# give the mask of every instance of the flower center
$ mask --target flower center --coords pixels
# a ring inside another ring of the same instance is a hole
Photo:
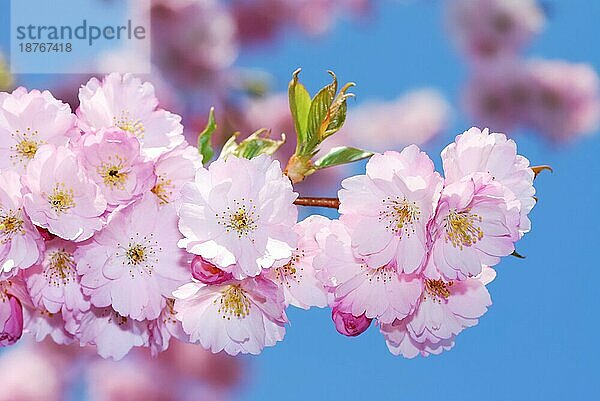
[[[159,200],[159,204],[165,204],[169,203],[173,192],[170,188],[173,188],[172,181],[168,179],[163,176],[159,176],[156,185],[150,191],[155,194]]]
[[[442,281],[444,280],[437,280],[427,279],[425,282],[425,288],[424,299],[431,298],[435,302],[440,303],[448,299],[451,294],[449,288],[453,285],[453,281],[447,282]]]
[[[380,212],[379,221],[383,221],[387,224],[386,228],[396,235],[401,237],[405,235],[409,236],[415,232],[414,226],[420,218],[421,211],[415,202],[410,202],[405,198],[395,197],[396,198],[389,197],[382,201],[383,203],[384,209]]]
[[[381,282],[385,284],[389,282],[393,279],[396,274],[395,270],[389,265],[382,266],[376,269],[372,269],[365,265],[364,264],[362,268],[366,270],[366,274],[370,282]]]
[[[304,250],[296,249],[293,254],[289,262],[283,266],[279,267],[275,269],[275,275],[281,283],[286,285],[288,288],[291,287],[290,280],[300,283],[301,277],[302,279],[303,268],[298,266],[297,265],[301,259],[305,256]]]
[[[71,208],[75,207],[74,199],[74,194],[72,189],[66,187],[64,183],[57,183],[54,188],[53,192],[47,198],[50,205],[53,210],[57,213],[64,213]]]
[[[148,275],[152,275],[155,268],[159,261],[158,255],[163,251],[156,240],[155,242],[153,233],[143,236],[137,233],[131,237],[125,247],[120,243],[117,244],[117,250],[114,255],[121,260],[124,267],[128,269],[132,278],[135,278],[137,274],[146,272]]]
[[[245,205],[245,199],[242,198],[241,202],[235,201],[233,208],[227,207],[226,211],[216,215],[217,222],[225,227],[227,233],[234,231],[240,239],[244,236],[248,235],[257,228],[256,221],[259,219],[255,212],[256,206],[252,204],[252,199],[248,201],[253,205],[249,208]]]
[[[0,242],[5,243],[11,240],[13,235],[17,233],[21,234],[25,234],[25,230],[23,228],[23,221],[20,208],[17,210],[9,210],[8,212],[0,211],[0,235],[1,239]]]
[[[144,125],[141,121],[134,118],[131,115],[127,110],[123,110],[118,117],[113,117],[113,124],[117,127],[122,130],[130,133],[134,135],[139,138],[144,138],[145,129]]]
[[[17,130],[11,135],[17,144],[11,145],[11,149],[14,153],[10,157],[14,164],[20,163],[25,164],[34,157],[39,147],[43,142],[36,139],[39,134],[37,130],[32,131],[31,128],[26,128],[26,131]]]
[[[239,285],[229,285],[222,293],[222,295],[219,300],[220,304],[218,312],[222,314],[222,318],[225,319],[230,320],[232,316],[238,318],[245,318],[250,312],[250,308],[251,304],[244,292]]]
[[[76,275],[75,270],[75,262],[72,254],[68,252],[64,249],[60,249],[51,253],[49,257],[49,264],[44,274],[49,284],[58,287],[63,286],[75,280]]]
[[[98,173],[102,178],[106,186],[115,187],[120,189],[124,189],[125,183],[128,177],[128,172],[124,171],[125,167],[125,161],[117,155],[116,156],[108,158],[108,162],[103,162],[97,169]]]
[[[484,233],[477,224],[482,222],[482,218],[478,215],[473,213],[468,209],[461,212],[451,211],[446,218],[446,242],[450,241],[454,247],[462,250],[465,246],[467,247],[471,246],[483,238]]]

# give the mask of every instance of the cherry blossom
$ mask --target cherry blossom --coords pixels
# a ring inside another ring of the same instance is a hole
[[[238,279],[259,274],[262,269],[270,268],[277,260],[289,260],[296,245],[297,238],[292,230],[297,218],[297,211],[293,203],[297,195],[293,191],[289,179],[283,175],[278,161],[272,161],[268,156],[260,156],[250,160],[230,156],[213,162],[208,169],[199,169],[194,182],[186,184],[182,191],[182,204],[179,214],[179,229],[185,238],[179,242],[179,246],[186,248],[188,252],[199,255],[226,271],[230,272]]]
[[[191,276],[188,269],[189,261],[185,253],[177,248],[177,241],[181,238],[177,228],[177,217],[173,206],[159,208],[156,200],[149,195],[127,208],[116,212],[107,226],[88,243],[78,248],[75,254],[77,265],[77,271],[81,276],[81,283],[84,293],[90,296],[90,302],[98,308],[111,307],[122,316],[140,320],[157,318],[166,304],[166,300],[176,288],[188,281]]]
[[[259,354],[265,346],[272,346],[283,339],[287,321],[282,290],[270,280],[261,277],[257,277],[210,286],[194,282],[184,285],[174,292],[176,317],[182,322],[184,331],[190,335],[190,341],[198,343],[215,353],[223,350],[230,355],[241,353]]]
[[[17,297],[10,293],[9,293],[7,289],[2,288],[2,292],[0,292],[0,347],[3,347],[14,344],[21,336],[23,332],[23,309],[21,303]]]
[[[0,145],[0,170],[13,169],[22,174],[27,165],[34,157],[41,146],[45,144],[51,144],[57,146],[65,145],[69,138],[77,134],[75,127],[75,118],[68,105],[54,98],[50,92],[46,91],[41,92],[37,90],[28,91],[21,86],[10,93],[0,92],[0,137],[4,139]]]
[[[38,151],[35,157],[27,166],[27,172],[22,178],[25,189],[23,198],[24,208],[34,224],[47,229],[52,233],[64,239],[79,242],[87,239],[103,227],[102,216],[106,209],[107,204],[99,189],[83,172],[77,162],[76,154],[72,151],[65,147],[55,147],[51,145],[43,145]]]
[[[90,133],[83,136],[78,143],[79,149],[77,149],[80,162],[87,174],[100,188],[109,205],[125,205],[139,197],[154,187],[156,180],[153,171],[153,164],[144,160],[140,152],[140,142],[130,133],[116,129],[104,129],[94,134]]]
[[[147,82],[143,82],[130,74],[121,75],[114,73],[107,76],[101,81],[95,78],[90,79],[86,85],[81,87],[79,94],[80,105],[77,111],[80,127],[85,131],[95,131],[105,128],[118,128],[134,135],[141,141],[143,154],[150,157],[155,157],[168,150],[172,149],[184,141],[183,128],[180,117],[162,109],[158,109],[158,101],[155,96],[153,86]]]
[[[7,279],[14,275],[21,269],[26,269],[37,263],[44,248],[42,237],[23,210],[23,202],[21,194],[22,188],[19,175],[13,171],[1,171],[0,176],[0,261],[1,265],[0,274],[0,279]]]
[[[394,260],[396,269],[400,272],[412,273],[419,270],[425,264],[427,252],[426,225],[433,215],[442,187],[442,179],[434,169],[433,163],[425,153],[421,152],[417,146],[412,145],[399,152],[389,152],[374,155],[367,164],[366,175],[359,175],[345,179],[342,183],[343,189],[339,191],[341,219],[349,229],[355,253],[371,266],[383,266]]]

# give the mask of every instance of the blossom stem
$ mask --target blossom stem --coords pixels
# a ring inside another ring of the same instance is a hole
[[[338,209],[340,204],[339,198],[333,198],[311,197],[299,197],[294,201],[294,205],[303,206],[322,207]]]

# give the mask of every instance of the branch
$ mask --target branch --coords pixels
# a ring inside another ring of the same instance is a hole
[[[308,197],[299,197],[294,201],[294,205],[303,206],[322,207],[338,209],[340,204],[339,198],[330,198]]]

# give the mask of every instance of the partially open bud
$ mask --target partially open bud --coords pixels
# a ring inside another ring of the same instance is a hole
[[[6,293],[0,294],[0,347],[2,347],[14,344],[21,336],[23,331],[23,311],[20,301],[15,297]]]
[[[356,337],[367,330],[371,323],[372,319],[366,317],[364,314],[358,317],[355,316],[350,313],[340,311],[337,306],[334,306],[332,310],[332,319],[338,332],[346,336]]]
[[[195,256],[192,261],[191,265],[192,271],[192,276],[196,279],[205,284],[220,284],[226,281],[233,279],[233,277],[231,273],[223,271],[211,263],[199,256]]]

